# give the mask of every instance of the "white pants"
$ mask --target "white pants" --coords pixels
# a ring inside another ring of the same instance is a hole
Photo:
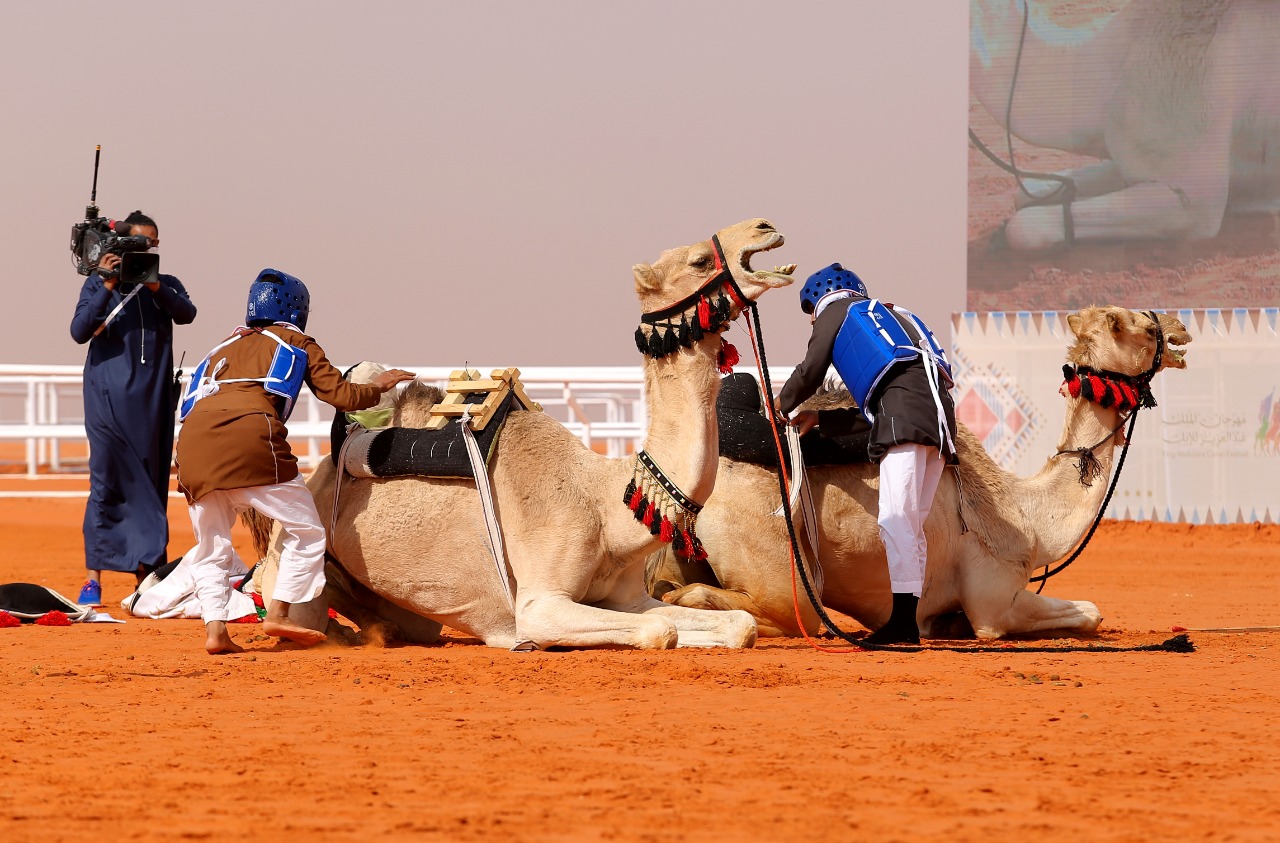
[[[918,597],[922,591],[927,555],[927,544],[924,528],[945,464],[937,448],[908,442],[888,448],[879,465],[879,531],[886,550],[892,592],[896,594],[912,593]]]
[[[235,558],[230,534],[236,518],[244,509],[253,508],[263,515],[279,522],[285,534],[273,599],[291,603],[306,602],[319,596],[325,584],[323,568],[326,534],[311,493],[300,477],[285,483],[210,492],[188,507],[197,543],[184,559],[191,571],[204,623],[228,620],[228,605],[230,601],[230,576]]]

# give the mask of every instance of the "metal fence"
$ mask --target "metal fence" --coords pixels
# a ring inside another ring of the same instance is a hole
[[[36,475],[43,466],[52,472],[85,472],[86,437],[83,424],[82,366],[0,364],[0,442],[25,443],[23,458],[28,475]],[[519,371],[526,393],[591,448],[596,448],[615,458],[637,449],[647,427],[642,368],[636,367],[531,367]],[[301,464],[313,467],[326,452],[333,411],[304,389],[289,423],[290,439]],[[401,366],[418,374],[419,379],[443,387],[454,367],[426,366]],[[791,369],[771,367],[770,375],[776,385],[783,383]],[[71,441],[77,444],[75,457],[68,456],[62,447]],[[500,367],[471,366],[483,374]]]

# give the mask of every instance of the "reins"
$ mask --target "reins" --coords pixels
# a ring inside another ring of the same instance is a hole
[[[981,141],[971,127],[968,131],[969,139],[981,153],[1001,169],[1013,175],[1019,190],[1031,200],[1028,206],[1041,206],[1062,203],[1063,212],[1064,238],[1068,247],[1075,244],[1074,220],[1070,209],[1077,196],[1077,186],[1071,177],[1055,173],[1032,172],[1016,167],[1013,148],[1011,127],[1013,102],[1029,20],[1029,5],[1023,0],[1023,21],[1005,111],[1005,127],[1008,163],[1004,162]],[[1059,186],[1053,193],[1038,199],[1031,194],[1021,180],[1025,177],[1059,182]]]
[[[1179,634],[1158,644],[1130,646],[1094,645],[1062,647],[1002,645],[960,646],[878,645],[855,638],[840,628],[830,617],[816,594],[802,560],[789,503],[789,481],[786,474],[786,459],[778,430],[778,423],[757,305],[754,300],[746,304],[750,317],[747,326],[763,388],[763,400],[773,436],[779,464],[777,475],[783,504],[782,509],[788,535],[792,574],[793,605],[798,626],[806,642],[816,650],[830,654],[846,654],[860,651],[915,652],[935,651],[965,653],[1021,652],[1028,653],[1099,652],[1194,652],[1195,648],[1187,634]],[[796,583],[797,574],[813,609],[829,631],[853,647],[837,649],[822,646],[809,635],[801,618]],[[1148,380],[1159,367],[1163,350],[1163,332],[1159,336],[1155,362],[1146,376]],[[1150,314],[1159,329],[1159,322]]]
[[[1162,364],[1165,347],[1164,332],[1154,311],[1144,311],[1153,322],[1156,330],[1156,348],[1151,367],[1141,375],[1134,377],[1104,370],[1099,372],[1086,367],[1064,365],[1063,370],[1067,386],[1073,397],[1082,396],[1105,407],[1114,406],[1113,401],[1120,401],[1121,413],[1120,421],[1108,435],[1091,447],[1058,451],[1056,455],[1080,454],[1081,485],[1088,486],[1101,470],[1093,451],[1111,438],[1127,421],[1129,426],[1125,434],[1125,440],[1106,494],[1085,536],[1067,559],[1056,564],[1046,564],[1044,573],[1030,578],[1029,582],[1039,582],[1035,593],[1040,594],[1049,578],[1066,569],[1077,559],[1087,546],[1104,516],[1118,483],[1132,439],[1139,409],[1156,407],[1156,402],[1150,388],[1151,381]],[[1101,395],[1095,383],[1103,384]],[[1122,413],[1126,407],[1129,412],[1127,418]],[[1071,389],[1073,382],[1079,385],[1075,390]]]

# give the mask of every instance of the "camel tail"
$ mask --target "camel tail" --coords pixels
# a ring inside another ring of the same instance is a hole
[[[274,520],[263,515],[252,508],[250,508],[241,513],[241,521],[250,532],[253,544],[254,550],[257,555],[258,560],[265,559],[270,545],[270,539]]]

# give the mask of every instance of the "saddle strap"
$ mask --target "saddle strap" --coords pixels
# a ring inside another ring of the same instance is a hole
[[[503,537],[493,504],[492,494],[485,461],[480,451],[470,425],[470,413],[465,410],[459,420],[462,432],[462,436],[472,468],[477,490],[479,494],[491,553],[504,587],[504,594],[511,609],[515,611],[514,596],[507,570]]]

